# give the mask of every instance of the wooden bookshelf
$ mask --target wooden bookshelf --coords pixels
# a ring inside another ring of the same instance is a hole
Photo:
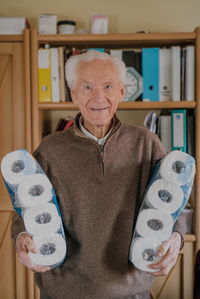
[[[118,109],[125,110],[133,110],[131,109],[137,110],[141,110],[156,109],[160,110],[161,109],[193,109],[197,106],[195,101],[184,101],[176,102],[170,101],[168,102],[124,102],[119,104]],[[38,103],[38,109],[43,110],[74,110],[79,109],[77,105],[73,104],[73,102],[67,102],[65,103]]]
[[[132,111],[147,110],[174,109],[192,109],[195,114],[195,133],[196,143],[195,147],[196,163],[195,196],[195,233],[184,235],[185,245],[181,253],[177,265],[178,269],[175,275],[176,278],[178,273],[180,273],[179,279],[179,283],[181,298],[188,299],[188,294],[192,293],[193,282],[192,282],[194,254],[195,250],[200,249],[200,158],[200,70],[200,28],[198,27],[192,32],[150,33],[107,34],[103,35],[82,34],[64,35],[39,35],[35,29],[31,30],[31,63],[32,109],[32,149],[36,148],[41,140],[42,136],[42,132],[46,125],[46,116],[53,118],[57,112],[78,110],[77,106],[70,102],[62,103],[38,103],[38,80],[37,76],[38,58],[38,48],[47,44],[54,46],[65,46],[70,48],[75,47],[79,49],[91,48],[125,49],[129,49],[147,47],[159,47],[179,45],[183,47],[187,45],[194,45],[196,50],[195,54],[196,70],[196,84],[195,97],[194,101],[166,102],[143,102],[139,101],[133,102],[124,102],[119,104],[118,110],[127,110],[130,114]],[[156,280],[155,284],[152,288],[152,292],[159,289],[159,285],[163,283],[162,278]],[[168,287],[171,291],[171,287],[176,288],[173,283],[174,279],[172,279],[172,284]],[[182,257],[182,264],[179,262]],[[169,298],[165,296],[160,298]],[[154,295],[152,298],[156,298]]]
[[[118,48],[136,48],[158,46],[156,47],[178,45],[182,46],[189,45],[195,45],[196,49],[196,96],[195,101],[185,101],[175,102],[171,101],[167,102],[144,102],[140,101],[132,102],[124,102],[119,104],[118,109],[121,110],[141,110],[180,109],[192,109],[195,111],[196,125],[196,158],[197,162],[196,183],[196,215],[200,215],[200,184],[198,184],[200,177],[200,137],[200,85],[198,84],[200,77],[200,29],[196,28],[193,32],[152,33],[139,33],[117,34],[103,34],[95,35],[91,34],[51,35],[39,35],[36,29],[31,30],[31,39],[32,89],[32,136],[33,150],[37,147],[41,139],[44,119],[43,115],[45,111],[72,110],[78,110],[78,107],[71,102],[61,103],[38,103],[37,69],[38,49],[41,46],[45,44],[49,44],[53,46],[65,46],[70,48],[74,47],[79,48],[100,47],[113,49]],[[195,217],[197,218],[195,227],[196,235],[193,235],[193,241],[196,240],[197,248],[200,248],[200,217]]]

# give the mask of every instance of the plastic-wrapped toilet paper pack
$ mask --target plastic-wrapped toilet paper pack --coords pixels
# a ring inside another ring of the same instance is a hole
[[[149,236],[149,237],[144,238],[140,237],[135,237],[132,242],[131,245],[130,249],[129,260],[133,263],[135,267],[141,270],[149,272],[155,272],[155,270],[150,268],[149,265],[152,264],[159,262],[161,258],[156,256],[156,252],[158,248],[160,245],[160,240],[153,238]]]
[[[60,229],[60,218],[57,212],[56,206],[52,203],[45,203],[38,206],[36,206],[32,207],[25,210],[23,217],[25,225],[26,231],[31,234],[34,235],[39,234],[37,233],[44,234],[53,233],[59,231]]]
[[[65,251],[66,245],[65,241],[62,237],[61,234],[54,233],[50,233],[48,234],[38,234],[33,236],[33,240],[36,245],[37,249],[37,253],[35,253],[29,252],[29,256],[33,263],[39,265],[48,266],[53,264],[54,265],[58,265],[62,259],[63,261],[65,257]]]
[[[170,237],[173,231],[173,227],[175,222],[182,212],[189,198],[193,184],[195,172],[195,162],[194,158],[186,153],[177,150],[171,152],[164,158],[159,161],[155,166],[144,194],[143,199],[138,215],[129,252],[129,260],[139,269],[150,272],[156,271],[148,267],[149,264],[157,263],[159,260],[155,253],[157,249],[162,243]],[[147,252],[151,256],[147,258]]]
[[[40,173],[36,173],[36,174],[26,176],[22,182],[18,185],[17,196],[17,202],[20,207],[28,208],[36,205],[47,202],[51,201],[53,196],[52,191],[52,186],[49,180],[45,174]]]
[[[20,149],[9,153],[2,159],[1,166],[2,175],[11,199],[13,207],[17,212],[23,218],[25,226],[27,232],[33,236],[33,240],[36,240],[36,246],[38,250],[34,258],[34,254],[29,254],[33,263],[40,265],[47,265],[53,268],[59,266],[63,262],[66,255],[66,241],[61,216],[58,205],[54,189],[51,183],[35,158],[24,149]],[[44,240],[51,240],[51,241],[44,243],[42,248],[50,246],[46,253],[40,247],[43,245],[39,242],[42,236]]]
[[[136,226],[136,230],[137,234],[145,238],[146,237],[150,236],[157,239],[161,242],[169,238],[171,235],[173,227],[173,219],[171,215],[169,214],[163,213],[162,211],[155,209],[147,208],[149,209],[145,209],[141,210],[138,216]]]
[[[177,185],[160,178],[156,180],[151,184],[145,197],[145,202],[148,206],[159,210],[165,212],[167,211],[170,215],[176,212],[180,207],[184,201],[184,193],[182,189],[178,186]]]
[[[23,150],[17,150],[13,152],[8,153],[2,160],[1,165],[1,169],[3,177],[6,182],[14,187],[15,186],[17,187],[19,183],[21,183],[27,176],[28,175],[33,174],[37,172],[37,165],[36,160],[32,158],[32,157],[29,153],[22,149]]]
[[[155,165],[153,173],[151,177],[148,185],[145,192],[144,197],[143,203],[150,207],[156,208],[172,215],[174,223],[180,215],[188,200],[191,193],[192,188],[194,179],[195,171],[195,159],[187,153],[180,151],[176,150],[169,153],[166,157],[162,159]]]

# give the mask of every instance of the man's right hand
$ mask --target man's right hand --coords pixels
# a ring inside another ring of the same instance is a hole
[[[50,270],[50,267],[37,265],[32,264],[31,260],[28,254],[29,251],[33,253],[37,253],[37,249],[36,246],[33,241],[31,236],[30,235],[26,233],[22,233],[18,238],[16,243],[19,260],[19,261],[32,271],[35,272],[40,272],[42,273]]]

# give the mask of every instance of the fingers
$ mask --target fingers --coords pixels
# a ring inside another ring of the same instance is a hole
[[[150,265],[151,268],[158,271],[151,273],[155,276],[163,276],[168,275],[173,266],[175,265],[178,255],[171,254],[170,250],[168,250],[166,254],[164,256],[158,263]]]
[[[29,234],[23,233],[25,234],[20,235],[17,241],[17,245],[19,261],[27,267],[32,271],[34,272],[38,272],[42,273],[50,270],[51,268],[48,266],[43,266],[32,264],[30,257],[29,258],[28,252],[30,251],[33,253],[37,253],[37,249],[36,246],[33,241],[31,236]]]
[[[28,251],[26,252],[31,251],[33,253],[37,253],[37,249],[36,246],[33,241],[31,237],[29,236],[27,236],[23,238],[21,244],[22,247],[24,251]]]
[[[163,242],[157,251],[157,255],[161,258],[159,262],[154,264],[151,264],[149,267],[156,270],[158,271],[151,273],[155,276],[163,276],[167,275],[175,264],[177,260],[179,252],[179,250],[181,242],[181,237],[179,233],[173,233],[171,237],[167,240]]]

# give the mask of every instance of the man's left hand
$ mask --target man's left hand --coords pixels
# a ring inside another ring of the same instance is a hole
[[[173,232],[170,238],[162,243],[162,245],[158,248],[157,252],[157,256],[162,257],[160,261],[158,263],[149,265],[149,267],[158,271],[151,273],[155,276],[163,276],[167,275],[175,264],[177,260],[181,244],[181,235],[177,232]]]

